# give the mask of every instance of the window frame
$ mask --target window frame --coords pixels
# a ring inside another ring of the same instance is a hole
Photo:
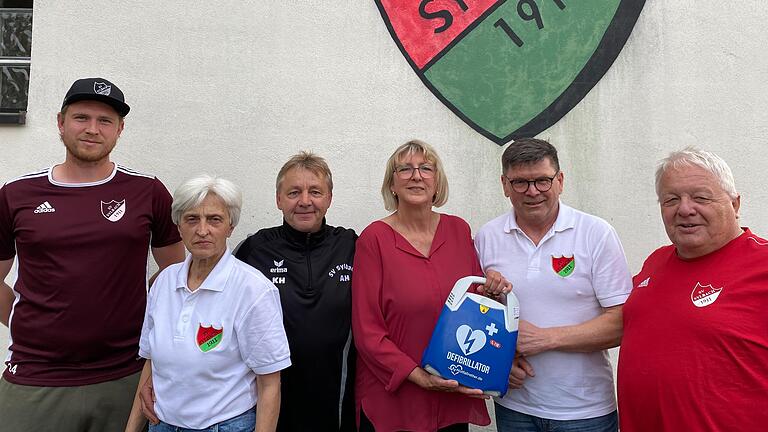
[[[0,106],[0,124],[22,125],[26,123],[26,116],[28,108],[28,97],[29,87],[27,87],[27,100],[26,107],[17,111],[9,111]],[[31,75],[31,55],[29,56],[0,56],[0,67],[26,66],[27,73]],[[33,8],[5,7],[0,7],[0,12],[5,12],[16,13],[20,12],[29,13],[33,17]],[[27,86],[29,86],[30,79],[28,77]],[[30,51],[31,49],[31,40],[30,42]]]

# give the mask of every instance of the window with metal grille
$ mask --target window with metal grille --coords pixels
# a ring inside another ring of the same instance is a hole
[[[24,124],[26,117],[30,76],[32,32],[32,0],[0,0],[0,123],[13,124]]]

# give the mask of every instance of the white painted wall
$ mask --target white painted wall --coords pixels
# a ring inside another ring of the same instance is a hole
[[[461,122],[425,88],[394,45],[372,0],[340,0],[224,1],[204,6],[182,0],[117,2],[37,0],[34,13],[32,77],[27,125],[0,127],[0,178],[7,179],[63,160],[64,150],[57,136],[54,118],[69,84],[81,76],[104,76],[122,87],[132,108],[113,158],[126,166],[159,175],[171,191],[185,179],[202,172],[223,175],[239,183],[245,190],[245,209],[232,244],[259,228],[280,223],[280,215],[274,205],[273,178],[283,161],[300,149],[312,149],[327,158],[334,172],[336,188],[328,221],[360,230],[385,214],[378,192],[386,159],[396,146],[415,136],[435,145],[446,163],[452,195],[444,211],[462,216],[475,228],[509,208],[498,184],[501,149]],[[667,242],[659,216],[653,188],[653,171],[656,161],[674,149],[693,144],[720,153],[732,166],[742,198],[742,222],[756,232],[768,236],[768,188],[764,188],[768,129],[768,60],[764,55],[768,34],[764,29],[768,11],[761,0],[745,0],[737,4],[711,0],[649,0],[625,49],[607,75],[573,111],[542,135],[558,147],[566,179],[564,201],[609,220],[621,235],[633,273],[654,248]]]

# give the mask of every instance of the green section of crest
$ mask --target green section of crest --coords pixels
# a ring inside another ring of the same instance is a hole
[[[543,29],[539,29],[535,20],[531,18],[527,21],[521,18],[517,0],[508,0],[426,71],[425,76],[441,94],[480,127],[501,138],[520,128],[545,110],[574,80],[594,53],[619,6],[621,0],[565,0],[566,9],[560,11],[554,0],[537,0]],[[519,48],[500,26],[494,26],[501,18],[524,43]],[[522,1],[522,14],[531,17],[533,11]]]
[[[572,274],[575,268],[575,259],[572,259],[567,265],[558,272],[558,275],[562,277],[566,277]]]
[[[207,352],[213,349],[214,348],[221,342],[223,333],[220,333],[215,336],[207,341],[199,345],[199,349],[200,348],[202,352]]]

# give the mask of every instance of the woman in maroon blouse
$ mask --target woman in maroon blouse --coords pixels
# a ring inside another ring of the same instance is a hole
[[[431,208],[442,206],[448,199],[448,186],[441,162],[434,149],[424,142],[413,140],[399,147],[388,160],[382,190],[386,209],[395,212],[369,225],[361,234],[356,244],[352,288],[353,307],[352,314],[353,333],[358,351],[356,386],[356,403],[361,432],[370,431],[468,431],[468,422],[487,426],[490,422],[481,391],[461,386],[456,382],[431,375],[418,366],[448,294],[459,277],[482,274],[468,224],[458,217],[435,212]],[[488,292],[510,291],[511,286],[495,271],[484,288]]]

